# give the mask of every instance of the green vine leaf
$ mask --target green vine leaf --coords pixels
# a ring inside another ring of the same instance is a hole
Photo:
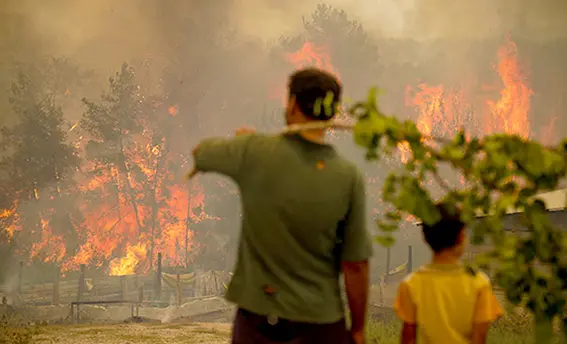
[[[545,204],[537,195],[557,188],[560,181],[567,176],[567,138],[557,147],[545,147],[538,143],[515,135],[499,134],[489,135],[482,138],[471,137],[462,129],[451,138],[424,137],[412,121],[400,121],[394,116],[387,116],[380,111],[376,88],[368,93],[367,101],[356,104],[349,110],[357,119],[353,134],[355,143],[366,150],[366,158],[372,160],[384,156],[388,162],[396,160],[397,146],[408,150],[404,167],[389,175],[384,182],[382,192],[384,202],[395,209],[376,222],[383,234],[375,238],[381,245],[390,246],[394,243],[394,234],[405,213],[424,223],[432,224],[441,219],[436,207],[437,202],[457,210],[470,232],[472,245],[490,244],[490,249],[476,259],[476,264],[490,272],[498,286],[504,289],[508,300],[515,305],[523,304],[531,310],[539,323],[546,324],[558,316],[566,323],[565,316],[567,309],[567,235],[552,222]],[[505,221],[511,215],[522,220],[510,222],[504,227]],[[451,181],[449,176],[461,176],[461,182]],[[449,166],[452,172],[446,173]]]

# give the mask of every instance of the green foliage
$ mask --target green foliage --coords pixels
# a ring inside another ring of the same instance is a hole
[[[378,160],[384,156],[391,156],[401,143],[410,148],[412,156],[402,169],[389,175],[383,186],[383,198],[396,209],[378,222],[383,233],[379,242],[390,245],[393,241],[392,231],[397,228],[401,219],[400,213],[410,214],[429,224],[436,222],[440,216],[434,205],[439,202],[451,209],[458,210],[463,220],[471,230],[474,244],[488,242],[493,246],[479,262],[493,274],[496,284],[504,288],[509,301],[515,305],[524,304],[534,315],[538,323],[545,323],[556,317],[562,317],[566,310],[567,266],[567,234],[551,223],[544,203],[535,196],[540,193],[556,189],[559,183],[567,174],[567,141],[556,147],[545,147],[538,143],[513,135],[497,134],[469,140],[463,130],[450,140],[433,137],[424,137],[412,121],[403,122],[392,116],[387,116],[380,112],[376,99],[376,90],[371,90],[366,101],[354,104],[350,111],[358,120],[354,130],[354,141],[367,150],[367,159]],[[463,175],[466,181],[464,186],[452,186],[441,177],[440,170],[442,165],[450,165],[454,171]],[[517,212],[522,219],[521,235],[504,229],[503,218],[511,211]],[[423,181],[437,181],[437,190],[443,195],[437,199]]]

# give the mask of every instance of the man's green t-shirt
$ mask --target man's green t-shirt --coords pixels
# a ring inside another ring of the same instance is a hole
[[[366,200],[364,179],[355,165],[341,157],[332,146],[310,142],[297,135],[273,136],[252,134],[229,139],[205,139],[195,151],[195,164],[198,171],[219,173],[231,177],[240,187],[243,214],[241,233],[236,266],[226,296],[228,300],[249,311],[263,315],[273,315],[286,320],[315,323],[332,323],[344,318],[344,309],[339,286],[340,261],[364,261],[372,256],[372,242],[366,227]]]

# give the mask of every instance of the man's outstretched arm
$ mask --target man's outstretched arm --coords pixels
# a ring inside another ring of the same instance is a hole
[[[344,222],[344,235],[341,254],[342,268],[345,280],[345,286],[351,317],[353,339],[356,341],[358,336],[361,341],[364,337],[364,330],[365,324],[369,290],[369,260],[372,255],[372,240],[366,226],[367,222],[366,213],[366,198],[364,177],[357,171],[353,184],[353,188],[350,197],[350,208]]]
[[[216,172],[230,177],[235,180],[239,179],[241,173],[249,143],[251,139],[251,135],[240,135],[234,138],[210,138],[202,140],[193,151],[194,163],[195,170],[199,172]]]

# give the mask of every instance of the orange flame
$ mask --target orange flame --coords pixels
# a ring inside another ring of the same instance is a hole
[[[504,86],[500,93],[500,99],[496,102],[491,100],[487,101],[488,106],[490,111],[486,119],[485,133],[491,133],[500,132],[518,135],[524,138],[528,138],[530,134],[529,113],[531,97],[533,93],[527,84],[526,79],[521,70],[518,60],[518,53],[516,44],[508,37],[505,45],[500,48],[498,52],[499,63],[496,69],[501,79]]]
[[[7,233],[8,239],[12,239],[15,232],[19,229],[18,224],[19,217],[16,211],[18,204],[17,200],[10,209],[0,209],[0,223],[4,227],[3,230]]]
[[[176,116],[178,113],[178,109],[177,105],[174,105],[169,107],[168,112],[171,116]]]
[[[310,42],[305,42],[299,50],[293,53],[289,53],[285,55],[285,60],[296,67],[294,68],[300,69],[310,67],[315,67],[326,71],[334,75],[338,78],[340,78],[340,76],[337,69],[333,66],[330,54],[330,49],[326,46],[318,46]],[[344,106],[341,105],[338,110],[340,114],[344,114]],[[284,95],[283,100],[284,105],[288,102]],[[329,130],[330,136],[334,135],[334,130]],[[278,92],[281,94],[285,94],[285,92]]]
[[[291,53],[286,55],[286,60],[298,69],[314,66],[334,74],[338,77],[338,73],[332,65],[331,59],[328,47],[322,46],[317,46],[309,42],[305,42],[301,48],[297,52]]]
[[[126,256],[120,259],[115,259],[110,262],[110,276],[116,276],[131,275],[135,274],[138,270],[140,264],[146,260],[147,250],[145,243],[139,243],[133,246],[128,246],[126,252]]]

